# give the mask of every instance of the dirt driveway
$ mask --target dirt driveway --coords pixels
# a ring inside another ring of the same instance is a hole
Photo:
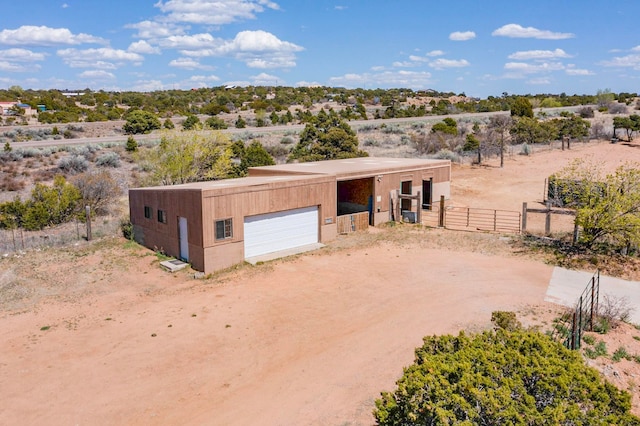
[[[0,366],[1,424],[111,424],[320,425],[371,425],[373,402],[381,390],[391,390],[403,367],[413,361],[413,349],[421,343],[421,336],[489,326],[491,311],[542,303],[552,267],[521,258],[429,248],[430,231],[419,235],[407,236],[407,242],[384,242],[385,237],[365,248],[351,248],[329,253],[322,252],[244,270],[220,282],[199,282],[182,273],[174,276],[159,271],[152,257],[140,255],[126,274],[118,274],[115,289],[66,289],[54,300],[46,298],[24,313],[6,312],[2,317]],[[499,236],[486,236],[483,245],[499,241]],[[82,259],[91,264],[96,253]],[[104,266],[94,265],[97,274]]]
[[[493,310],[547,311],[553,308],[543,302],[553,267],[511,252],[507,236],[420,229],[402,226],[342,238],[322,251],[254,267],[246,267],[200,282],[186,273],[171,275],[160,270],[153,253],[117,239],[67,249],[32,252],[19,258],[0,259],[0,424],[67,424],[371,425],[373,404],[381,390],[391,390],[424,335],[488,328]],[[545,176],[566,164],[570,157],[614,150],[625,160],[640,150],[604,144],[599,147],[582,146],[564,154],[559,151],[511,158],[504,169],[460,167],[454,169],[452,196],[459,204],[474,205],[490,200],[503,208],[517,208],[522,201],[531,201]]]

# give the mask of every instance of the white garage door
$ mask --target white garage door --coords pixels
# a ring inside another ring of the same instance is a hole
[[[245,258],[249,258],[311,244],[318,243],[318,206],[309,207],[248,217],[244,218],[244,240]]]

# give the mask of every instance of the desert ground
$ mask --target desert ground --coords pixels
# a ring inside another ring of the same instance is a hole
[[[491,311],[514,310],[525,325],[547,327],[563,308],[543,301],[553,268],[545,256],[522,249],[517,236],[435,229],[405,224],[344,236],[317,251],[255,266],[243,265],[200,280],[188,269],[171,275],[159,268],[159,255],[116,236],[64,248],[33,251],[0,259],[0,400],[0,424],[15,425],[57,424],[314,425],[372,425],[374,402],[382,390],[391,390],[425,335],[480,331],[491,327]],[[534,203],[542,200],[544,179],[577,157],[590,158],[611,170],[625,161],[640,161],[639,145],[598,142],[574,145],[567,151],[542,147],[529,156],[510,154],[503,169],[492,158],[484,166],[454,165],[450,200],[452,204],[520,211],[523,201]],[[639,413],[638,362],[603,359],[592,361],[613,383],[634,393],[634,411]],[[608,334],[610,354],[621,344],[632,354],[640,354],[640,331],[629,325]],[[638,280],[640,272],[631,270],[625,278]]]

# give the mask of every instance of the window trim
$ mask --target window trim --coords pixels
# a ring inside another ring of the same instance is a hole
[[[152,219],[153,215],[153,209],[149,206],[144,205],[144,215],[145,219]]]
[[[214,238],[216,242],[221,241],[228,240],[233,238],[233,218],[226,218],[224,219],[215,220],[214,225]],[[221,236],[218,235],[218,224],[222,222],[223,231],[223,235]]]

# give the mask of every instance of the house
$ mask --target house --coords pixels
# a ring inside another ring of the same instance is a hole
[[[0,116],[5,115],[12,115],[12,107],[16,106],[24,110],[26,116],[33,115],[35,114],[35,112],[30,105],[18,102],[0,102]]]
[[[316,247],[335,238],[338,233],[338,221],[356,214],[365,215],[367,223],[374,226],[396,218],[394,203],[404,212],[416,212],[422,208],[429,208],[433,202],[443,196],[449,199],[451,166],[449,160],[436,160],[362,157],[358,158],[249,168],[249,176],[244,178],[132,189],[129,191],[130,215],[136,241],[143,245],[189,262],[194,269],[209,273],[243,262],[286,255],[293,249],[300,250]]]

